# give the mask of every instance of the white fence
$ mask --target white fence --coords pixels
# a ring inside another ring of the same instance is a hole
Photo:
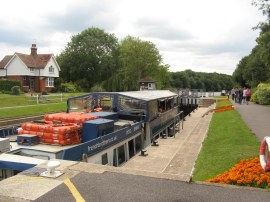
[[[41,102],[43,103],[46,102],[58,102],[62,103],[63,101],[64,96],[61,92],[61,94],[57,94],[45,95],[35,94],[31,95],[27,95],[26,98],[27,101],[31,102],[35,101],[37,105],[38,104]]]

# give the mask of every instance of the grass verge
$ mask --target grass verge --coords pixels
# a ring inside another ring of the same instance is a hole
[[[0,119],[7,118],[9,118],[21,116],[27,116],[41,114],[47,113],[54,112],[66,111],[67,107],[66,103],[53,103],[51,104],[41,104],[32,106],[28,106],[9,108],[0,108]]]
[[[30,94],[22,94],[17,96],[13,95],[4,94],[0,94],[0,119],[7,118],[9,118],[21,116],[27,116],[47,113],[65,111],[67,110],[66,102],[68,98],[84,94],[87,94],[85,93],[66,93],[62,94],[62,100],[59,93],[51,93],[47,98],[46,96],[46,101],[39,101],[38,105],[35,96],[30,96]]]
[[[260,148],[260,143],[256,136],[250,130],[247,126],[243,121],[239,113],[235,110],[228,111],[219,113],[214,113],[212,119],[209,129],[207,138],[204,141],[202,149],[196,162],[195,168],[193,176],[193,180],[198,181],[202,181],[214,177],[218,174],[220,174],[232,167],[242,159],[245,159],[257,156]]]

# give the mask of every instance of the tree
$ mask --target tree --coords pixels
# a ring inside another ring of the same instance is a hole
[[[267,21],[269,21],[270,19],[270,7],[269,0],[253,0],[252,3],[255,6],[259,8],[259,10],[262,10],[263,15],[266,15],[267,17]]]
[[[220,91],[224,89],[228,90],[232,89],[233,85],[232,76],[223,74],[214,73],[210,73],[194,72],[190,70],[184,70],[186,71],[178,72],[173,72],[171,77],[172,79],[171,83],[172,87],[176,88],[177,89],[185,88],[196,89],[204,89],[207,91]]]
[[[84,89],[88,90],[97,83],[101,83],[105,80],[109,79],[114,73],[117,69],[118,45],[118,40],[113,34],[109,34],[98,28],[89,28],[72,37],[71,40],[67,45],[62,53],[58,57],[57,55],[57,60],[61,68],[60,76],[67,82],[71,81],[76,83],[80,85]],[[108,83],[104,83],[104,85],[109,85]]]
[[[171,73],[169,71],[169,65],[159,65],[157,69],[158,70],[154,72],[157,74],[155,74],[153,78],[154,78],[158,81],[157,84],[157,88],[160,89],[166,89],[170,87],[171,79]]]
[[[157,48],[156,48],[154,44],[148,41],[143,41],[137,38],[131,36],[127,36],[120,44],[119,51],[120,51],[119,58],[120,64],[120,68],[118,73],[121,79],[120,82],[120,89],[125,91],[128,90],[137,90],[137,83],[140,79],[147,78],[145,77],[156,79],[158,72],[166,70],[166,68],[160,66],[162,59]]]

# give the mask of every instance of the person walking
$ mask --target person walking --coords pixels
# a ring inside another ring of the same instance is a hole
[[[239,99],[239,90],[236,88],[234,92],[234,99],[235,103],[237,103]]]
[[[245,87],[244,86],[243,95],[243,103],[246,103],[246,92],[247,88]]]
[[[247,88],[246,91],[246,104],[248,105],[250,100],[251,94],[251,92],[249,88]]]
[[[241,87],[239,90],[239,104],[241,105],[242,104],[243,96],[243,89]]]
[[[231,91],[232,98],[233,102],[235,98],[235,89],[234,87]]]

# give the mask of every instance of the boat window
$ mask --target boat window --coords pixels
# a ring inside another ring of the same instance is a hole
[[[92,96],[91,95],[87,95],[89,96],[82,97],[71,99],[69,101],[69,112],[80,111],[87,111],[91,110],[92,98]]]
[[[108,163],[108,156],[106,152],[105,154],[103,154],[101,158],[102,162],[102,165],[107,165]]]
[[[118,100],[119,106],[120,111],[123,111],[134,114],[145,114],[146,112],[146,106],[145,102],[139,101],[141,100],[127,98],[122,96],[119,96]]]
[[[175,104],[175,100],[172,96],[172,98],[166,99],[162,99],[161,101],[161,98],[158,102],[158,109],[160,113],[162,113],[173,108]]]
[[[123,144],[122,146],[118,147],[118,165],[119,165],[123,164],[126,160],[125,159],[125,148]]]
[[[102,108],[103,111],[110,111],[112,110],[113,100],[114,97],[113,96],[105,95],[99,95],[98,98],[98,106]]]
[[[135,147],[136,153],[140,152],[142,148],[142,144],[141,135],[140,135],[136,137],[135,140]]]

